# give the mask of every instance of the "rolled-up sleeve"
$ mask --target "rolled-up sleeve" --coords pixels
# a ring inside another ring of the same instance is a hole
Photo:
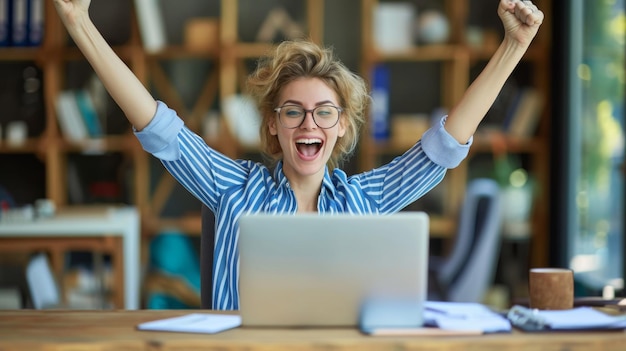
[[[176,137],[184,125],[183,120],[177,115],[175,111],[171,109],[163,102],[157,100],[157,109],[155,115],[149,124],[145,128],[140,131],[133,131],[140,142],[144,150],[160,159],[170,161],[177,160],[180,156],[180,148]]]
[[[466,144],[460,143],[446,131],[444,126],[447,115],[423,134],[422,141],[422,147],[427,156],[434,162],[439,165],[446,168],[455,168],[466,158],[473,141],[473,137],[472,136]]]

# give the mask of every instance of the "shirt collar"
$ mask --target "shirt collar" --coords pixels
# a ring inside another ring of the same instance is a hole
[[[327,193],[327,195],[331,195],[331,197],[335,198],[335,187],[332,181],[331,176],[328,169],[327,165],[325,168],[324,176],[322,184],[322,189],[321,193],[323,194],[324,190],[324,188]]]
[[[283,160],[277,162],[276,166],[274,170],[274,176],[276,180],[277,184],[279,188],[286,187],[290,188],[289,182],[284,174],[283,169]],[[325,170],[323,179],[322,184],[321,195],[326,191],[330,195],[334,197],[335,193],[335,187],[333,184],[331,177],[329,173],[328,166],[325,166]]]
[[[283,164],[282,160],[281,160],[276,163],[274,170],[274,178],[279,188],[285,187],[289,187],[289,185],[288,180],[284,174],[283,169]]]

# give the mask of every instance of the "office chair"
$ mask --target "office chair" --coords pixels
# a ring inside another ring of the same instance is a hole
[[[200,252],[201,276],[201,308],[206,309],[212,309],[212,296],[213,274],[213,262],[214,250],[215,230],[214,232],[215,218],[213,213],[206,205],[202,205],[201,212],[201,229]]]
[[[469,181],[459,219],[456,240],[450,255],[446,257],[430,256],[429,265],[429,300],[435,300],[461,302],[482,302],[485,293],[493,281],[500,252],[501,205],[499,186],[495,180],[484,178],[480,178]]]

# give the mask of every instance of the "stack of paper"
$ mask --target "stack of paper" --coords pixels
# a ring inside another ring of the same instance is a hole
[[[396,309],[391,309],[385,313],[377,311],[376,318],[384,314],[386,324],[372,327],[361,322],[361,331],[369,335],[428,335],[432,336],[465,335],[479,335],[487,333],[497,333],[502,332],[507,333],[511,331],[511,324],[505,317],[491,310],[484,305],[476,303],[442,302],[428,301],[424,305],[423,312],[409,308],[404,312],[400,312]],[[407,317],[414,313],[422,313],[423,323],[415,324]]]
[[[425,303],[424,316],[424,324],[427,326],[436,327],[443,330],[470,331],[485,333],[511,332],[511,324],[505,317],[491,310],[484,305],[476,303],[442,302],[429,301]]]

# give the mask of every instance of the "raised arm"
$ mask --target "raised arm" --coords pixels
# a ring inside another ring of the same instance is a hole
[[[544,18],[544,14],[530,1],[508,0],[500,0],[498,14],[504,26],[505,32],[503,41],[482,72],[472,83],[459,102],[450,112],[444,128],[460,143],[466,143],[473,134],[495,100],[506,81],[526,51],[537,32]]]
[[[123,111],[130,122],[137,130],[141,130],[150,122],[156,111],[157,104],[153,97],[122,60],[118,57],[99,32],[89,17],[88,10],[91,0],[53,0],[58,13],[68,32],[91,65],[112,97]]]

